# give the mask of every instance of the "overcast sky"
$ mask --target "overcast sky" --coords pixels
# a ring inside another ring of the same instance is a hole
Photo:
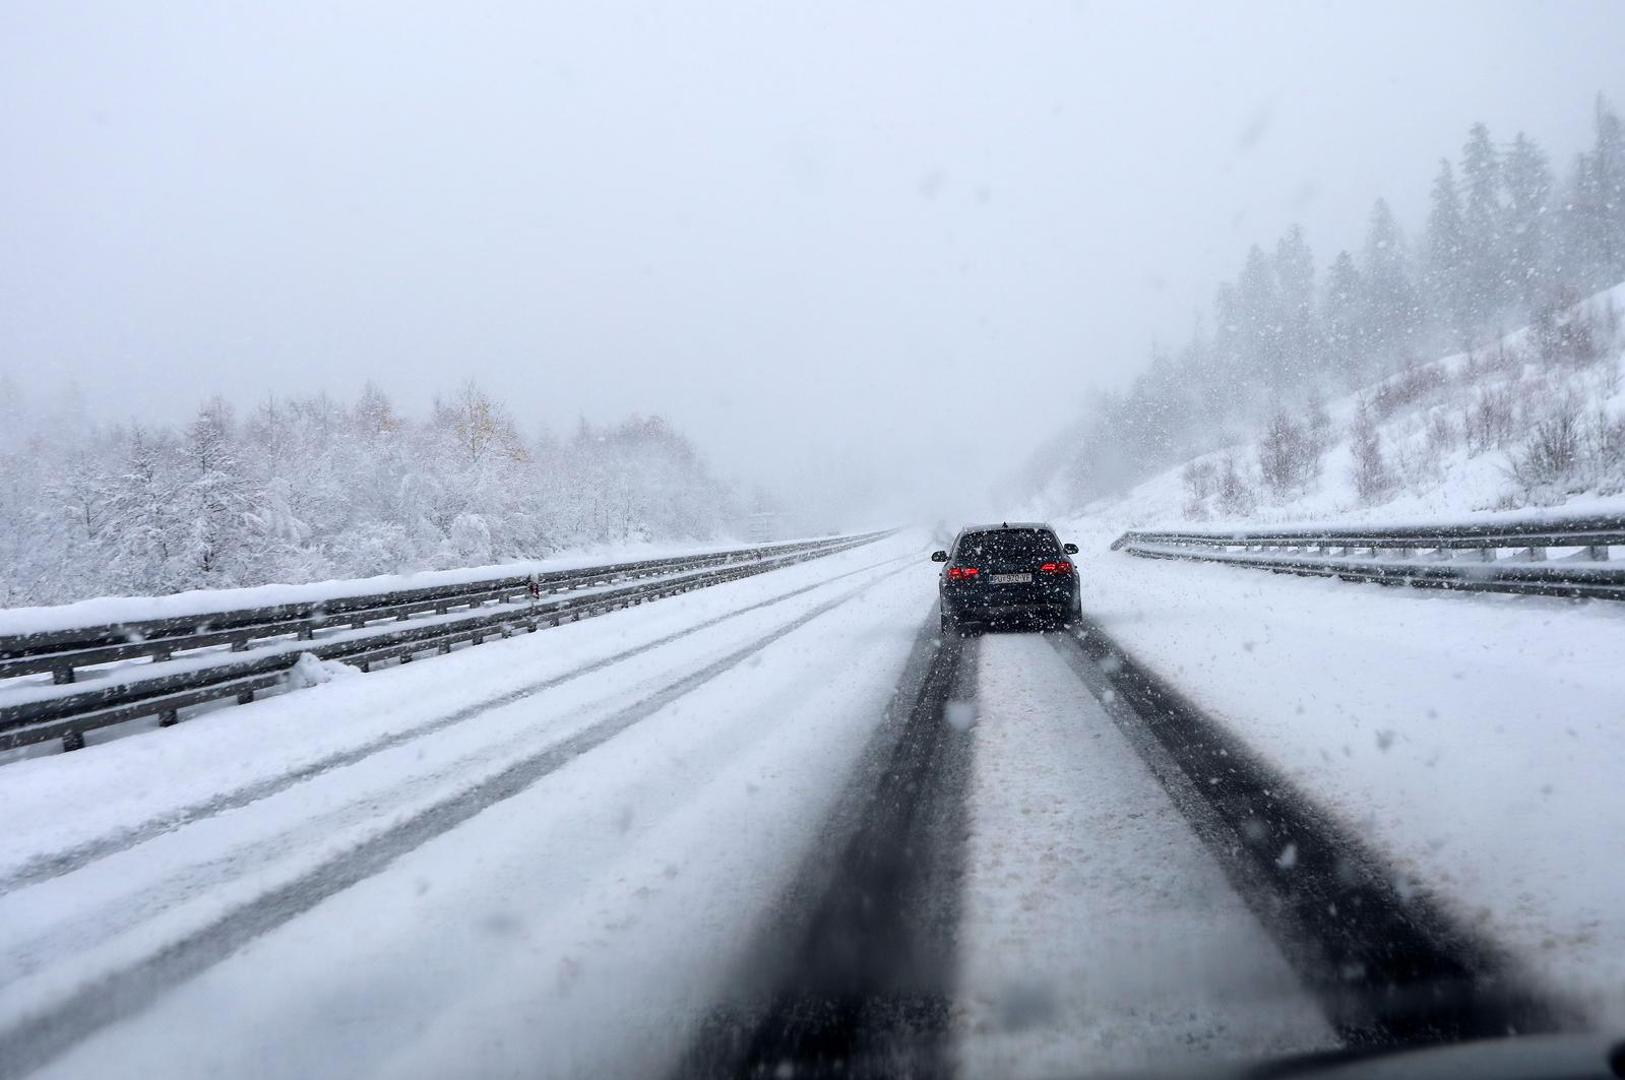
[[[1617,2],[1169,4],[891,2],[727,3],[156,3],[5,3],[0,12],[0,370],[41,393],[74,379],[103,416],[177,419],[214,391],[246,406],[268,394],[353,393],[370,377],[412,410],[471,375],[508,401],[524,422],[559,429],[637,411],[662,413],[692,435],[725,475],[907,509],[999,511],[975,497],[1071,417],[1091,386],[1119,385],[1141,365],[1153,338],[1177,344],[1252,242],[1270,243],[1289,221],[1303,222],[1322,268],[1339,246],[1357,246],[1372,198],[1387,193],[1408,227],[1419,225],[1438,156],[1456,156],[1469,123],[1482,118],[1502,140],[1522,127],[1543,143],[1560,169],[1585,142],[1594,93],[1625,103],[1625,6]]]

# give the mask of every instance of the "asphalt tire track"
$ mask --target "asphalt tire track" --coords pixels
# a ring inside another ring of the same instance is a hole
[[[1424,893],[1400,885],[1405,878],[1244,742],[1122,649],[1087,617],[1076,634],[1053,637],[1052,642],[1088,685],[1168,792],[1321,1007],[1328,1021],[1351,1049],[1407,1045],[1558,1031],[1582,1022],[1572,1007],[1537,992],[1510,958],[1464,926]]]
[[[145,1010],[158,995],[198,975],[259,938],[334,895],[387,869],[395,860],[442,835],[486,809],[522,793],[538,781],[701,686],[740,665],[770,645],[865,592],[875,582],[866,582],[808,611],[762,637],[572,735],[522,759],[498,773],[403,820],[345,852],[242,905],[143,960],[87,984],[60,1001],[0,1032],[0,1080],[9,1080],[38,1069],[104,1027]]]
[[[975,640],[938,636],[934,605],[889,709],[860,766],[737,978],[741,1000],[719,1006],[675,1070],[676,1078],[785,1076],[847,1078],[937,1076],[946,1068],[946,1044],[954,971],[971,741],[966,725],[950,723],[949,703],[974,700]]]
[[[915,559],[910,555],[876,562],[720,615],[647,643],[592,662],[571,671],[534,682],[472,704],[441,717],[388,734],[289,771],[124,828],[68,850],[34,857],[0,879],[0,895],[78,870],[94,862],[199,821],[249,805],[334,770],[354,765],[372,756],[456,726],[484,714],[634,658],[743,615],[829,586],[834,582]]]

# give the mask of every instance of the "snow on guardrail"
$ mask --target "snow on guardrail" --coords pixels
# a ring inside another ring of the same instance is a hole
[[[1415,525],[1393,528],[1326,525],[1203,531],[1129,530],[1112,543],[1112,549],[1140,557],[1210,562],[1304,575],[1467,591],[1514,593],[1592,599],[1625,599],[1625,566],[1609,565],[1614,547],[1625,546],[1625,515]]]

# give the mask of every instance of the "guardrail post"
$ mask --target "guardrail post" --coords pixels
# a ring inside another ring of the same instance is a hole
[[[1603,544],[1595,544],[1587,546],[1586,553],[1588,558],[1595,561],[1608,561],[1610,558],[1610,550],[1609,545]]]
[[[58,684],[66,684],[73,683],[76,678],[74,669],[70,666],[61,666],[53,669],[52,673],[53,677],[53,683]]]
[[[83,733],[76,730],[70,730],[63,733],[61,738],[63,752],[70,752],[83,749],[85,745],[85,738]]]
[[[178,721],[178,710],[172,709],[159,712],[158,726],[163,727],[174,726]]]
[[[1525,555],[1528,561],[1534,562],[1547,561],[1547,553],[1545,547],[1539,547],[1531,546],[1525,549]]]
[[[238,694],[236,700],[238,704],[242,705],[252,703],[255,697],[255,690],[247,690]]]

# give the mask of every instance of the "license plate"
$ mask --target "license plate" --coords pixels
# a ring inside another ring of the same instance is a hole
[[[990,580],[992,584],[1023,584],[1032,582],[1032,575],[1028,573],[1013,573],[1011,574],[996,574],[991,576]]]

